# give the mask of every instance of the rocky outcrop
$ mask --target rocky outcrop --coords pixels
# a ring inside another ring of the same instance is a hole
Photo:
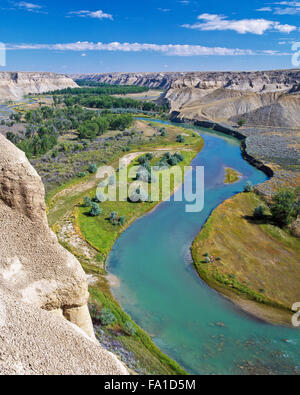
[[[24,95],[31,93],[42,93],[59,89],[77,87],[77,84],[72,79],[65,75],[52,73],[32,72],[0,72],[0,103],[9,100],[21,100]]]
[[[0,373],[6,372],[13,373],[17,370],[26,373],[86,373],[121,374],[125,372],[123,365],[113,356],[105,351],[95,340],[92,324],[87,305],[88,297],[88,288],[85,274],[79,262],[59,244],[55,236],[48,227],[44,197],[44,188],[39,176],[26,159],[25,154],[0,135],[0,306]],[[11,364],[4,364],[5,360],[11,361]]]
[[[213,90],[221,88],[225,88],[229,90],[237,90],[257,92],[275,91],[291,89],[294,86],[300,83],[300,70],[276,70],[274,71],[242,72],[189,72],[131,73],[125,73],[83,74],[71,75],[75,79],[87,79],[112,84],[123,84],[145,86],[153,88],[172,89],[196,88],[202,90]]]
[[[169,104],[171,112],[177,111],[179,119],[191,119],[201,121],[208,120],[218,122],[229,122],[236,123],[242,118],[246,120],[248,126],[266,126],[299,127],[300,101],[300,70],[284,70],[249,72],[210,72],[166,73],[121,73],[77,75],[72,78],[88,79],[111,84],[131,84],[166,90],[159,101]]]

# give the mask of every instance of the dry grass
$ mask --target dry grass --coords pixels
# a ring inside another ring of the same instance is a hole
[[[250,194],[240,194],[225,202],[215,210],[200,234],[199,234],[192,247],[195,264],[200,275],[207,280],[224,285],[228,288],[253,300],[280,307],[290,309],[295,302],[300,301],[300,240],[290,235],[290,233],[264,221],[257,223],[252,219],[253,211],[258,205],[263,204],[261,199],[251,192]],[[210,263],[206,263],[205,253],[209,254]]]

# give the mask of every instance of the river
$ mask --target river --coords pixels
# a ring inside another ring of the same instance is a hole
[[[231,374],[262,373],[269,374],[300,373],[300,330],[271,325],[256,319],[242,311],[232,303],[206,285],[199,277],[192,264],[190,253],[190,246],[214,208],[225,200],[241,191],[249,179],[254,185],[266,181],[267,176],[252,166],[242,158],[240,144],[236,139],[201,128],[195,128],[204,139],[205,147],[192,162],[192,166],[205,166],[205,209],[199,213],[185,213],[186,202],[165,202],[159,205],[156,210],[138,220],[120,236],[108,258],[108,271],[120,279],[120,287],[112,289],[114,295],[126,312],[143,328],[150,334],[159,348],[179,363],[191,374]],[[232,167],[242,174],[241,180],[236,184],[224,185],[224,167]],[[187,174],[187,177],[195,177],[195,172]]]

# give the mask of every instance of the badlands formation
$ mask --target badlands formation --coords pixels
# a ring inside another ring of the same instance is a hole
[[[0,305],[0,374],[126,374],[126,369],[116,357],[102,348],[95,339],[92,324],[87,305],[88,297],[88,288],[85,274],[79,262],[59,244],[55,236],[48,227],[44,197],[44,187],[40,178],[26,158],[24,153],[0,135]]]
[[[73,79],[88,79],[111,84],[131,84],[161,89],[165,91],[160,100],[168,103],[173,114],[179,119],[205,121],[212,121],[224,123],[236,124],[241,118],[246,120],[248,126],[287,127],[297,127],[300,122],[300,70],[284,70],[249,72],[213,72],[137,73],[121,73],[74,75]]]
[[[77,85],[72,79],[64,75],[52,73],[34,72],[0,72],[0,102],[3,102],[11,100],[21,100],[24,95],[30,94],[43,93],[59,89],[76,87]]]

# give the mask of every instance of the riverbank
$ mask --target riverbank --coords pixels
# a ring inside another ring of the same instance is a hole
[[[107,202],[109,207],[104,208],[106,203],[102,203],[103,215],[93,221],[92,217],[84,215],[86,209],[80,207],[84,196],[94,197],[96,189],[97,181],[94,175],[90,175],[84,180],[78,180],[70,181],[66,189],[61,187],[48,195],[48,218],[60,241],[67,249],[77,257],[88,275],[89,284],[91,311],[95,325],[95,329],[100,342],[104,339],[107,348],[118,355],[129,368],[140,374],[185,374],[184,370],[175,362],[160,351],[149,336],[125,313],[112,295],[110,288],[110,279],[105,270],[105,260],[108,253],[121,233],[138,218],[153,209],[159,203],[148,203],[138,204],[139,208],[133,203],[124,202],[126,209],[126,221],[123,227],[115,226],[107,222],[107,217],[111,211],[117,211],[122,215],[124,207],[110,207],[110,203],[119,204],[115,202]],[[137,146],[137,152],[132,152],[122,157],[128,165],[128,160],[133,161],[140,155],[150,152],[159,152],[161,156],[166,151],[175,152],[184,151],[184,160],[183,165],[189,165],[191,161],[203,147],[203,139],[199,136],[193,136],[192,131],[187,138],[185,144],[176,144],[176,137],[182,130],[176,126],[166,127],[166,138],[154,137],[162,127],[158,125],[152,126],[144,122],[147,138],[154,140],[148,143]],[[99,326],[98,316],[103,308],[109,309],[116,318],[116,323],[107,327]],[[132,325],[135,329],[135,335],[128,335],[125,329],[128,325]],[[114,157],[110,164],[117,169],[119,164],[118,159]],[[83,227],[81,220],[85,223]],[[130,358],[125,356],[130,354]]]
[[[238,245],[242,223],[242,215],[236,223],[236,228],[228,232],[228,228],[220,229],[220,221],[215,219],[226,206],[227,211],[222,213],[222,218],[228,218],[230,224],[236,219],[234,211],[239,209],[240,213],[245,209],[251,219],[254,209],[260,204],[264,205],[271,197],[273,193],[281,187],[298,187],[300,183],[300,178],[299,174],[283,170],[277,163],[268,163],[256,158],[248,153],[247,133],[241,129],[237,129],[211,121],[194,121],[195,125],[208,128],[233,137],[241,141],[241,149],[243,158],[252,165],[261,170],[271,179],[255,187],[255,192],[263,198],[257,197],[258,201],[252,205],[250,212],[245,196],[240,198],[240,206],[233,208],[233,204],[237,199],[232,198],[215,209],[202,230],[195,240],[191,248],[194,264],[199,275],[204,280],[213,288],[221,293],[245,311],[258,318],[270,323],[291,326],[291,318],[293,314],[291,307],[300,297],[297,293],[297,285],[298,273],[290,279],[294,286],[292,295],[284,299],[275,300],[273,296],[278,296],[278,290],[282,289],[283,284],[280,284],[281,276],[285,278],[297,270],[297,263],[300,259],[299,240],[290,235],[288,230],[284,238],[292,238],[292,251],[295,255],[290,267],[286,267],[281,274],[267,282],[266,286],[271,285],[275,287],[273,294],[267,295],[263,286],[256,289],[248,285],[249,277],[255,269],[255,263],[263,264],[262,259],[268,259],[271,263],[279,257],[274,251],[274,245],[280,245],[279,241],[275,239],[271,241],[269,246],[260,246],[263,251],[267,251],[270,246],[272,251],[267,258],[258,257],[253,259],[254,266],[249,267],[249,273],[241,277],[241,282],[237,281],[236,274],[240,274],[240,268],[242,264],[240,255],[235,269],[230,266],[222,273],[216,269],[205,267],[203,257],[199,251],[200,240],[205,240],[209,244],[215,245],[214,237],[205,238],[209,228],[217,227],[218,231],[218,236],[228,238],[227,242],[221,247],[226,248],[231,247],[231,256],[227,259],[231,264],[238,259],[233,257],[235,250],[239,254]],[[258,249],[257,240],[261,236],[257,234],[252,237],[249,251]],[[225,169],[225,180],[236,179],[236,174],[231,175],[231,169]],[[243,237],[245,244],[249,238],[245,229],[242,235],[247,235]],[[260,268],[256,268],[256,274],[261,278]],[[286,284],[289,293],[291,284]],[[278,234],[281,230],[277,228],[274,232]],[[283,261],[287,264],[287,259],[283,257]],[[273,270],[271,264],[268,270]],[[263,278],[260,283],[265,283]],[[269,230],[265,225],[265,231]],[[202,260],[203,265],[199,264]]]
[[[246,311],[271,323],[291,325],[292,307],[296,300],[300,300],[299,284],[300,278],[299,258],[300,254],[300,240],[294,237],[288,232],[277,227],[267,220],[256,221],[253,217],[254,209],[260,205],[264,205],[263,199],[253,193],[244,193],[231,198],[215,209],[194,242],[191,248],[194,264],[199,275],[204,280],[212,287],[224,294]]]

